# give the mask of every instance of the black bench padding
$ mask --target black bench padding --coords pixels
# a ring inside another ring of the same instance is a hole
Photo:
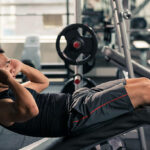
[[[132,130],[145,124],[149,124],[150,122],[150,107],[142,107],[144,108],[139,108],[134,111],[121,116],[111,120],[107,121],[102,124],[98,125],[95,126],[93,131],[91,131],[74,136],[67,137],[59,139],[58,141],[50,145],[47,149],[52,150],[73,150],[88,149],[93,146],[104,142],[108,139],[113,137],[127,132]]]

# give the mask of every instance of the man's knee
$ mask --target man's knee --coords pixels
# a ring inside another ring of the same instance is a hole
[[[139,82],[143,82],[143,85],[145,83],[146,84],[148,82],[150,82],[150,79],[145,77],[141,77],[137,79],[139,79]],[[149,84],[150,84],[150,83],[149,83]]]
[[[145,102],[146,104],[150,104],[150,80],[147,78],[142,78],[143,82],[141,84],[141,90],[142,98]]]
[[[142,77],[144,78],[138,78],[135,80],[137,81],[132,84],[127,84],[125,87],[128,94],[134,107],[136,108],[136,107],[141,105],[150,104],[150,80],[148,78]]]

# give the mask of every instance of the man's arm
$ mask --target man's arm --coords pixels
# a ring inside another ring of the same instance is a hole
[[[26,75],[29,81],[26,82],[22,84],[25,88],[26,87],[36,90],[38,92],[40,92],[49,86],[49,81],[47,77],[43,75],[40,71],[27,65],[23,64],[21,70],[22,73]]]
[[[40,92],[49,86],[49,81],[47,77],[45,76],[38,70],[25,64],[24,64],[18,60],[16,59],[11,59],[11,63],[10,64],[12,69],[13,67],[13,73],[15,77],[20,71],[25,75],[26,75],[29,81],[22,84],[25,88],[26,87],[36,90],[38,92]]]
[[[0,81],[5,84],[9,86],[11,88],[15,95],[16,100],[14,101],[13,101],[10,99],[1,99],[0,102],[0,121],[3,125],[7,125],[8,126],[14,123],[15,122],[23,122],[28,120],[37,115],[39,112],[38,108],[32,95],[31,95],[29,91],[20,84],[11,76],[10,76],[8,72],[4,70],[0,70],[0,77],[1,77]]]

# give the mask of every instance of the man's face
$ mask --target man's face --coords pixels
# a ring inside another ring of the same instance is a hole
[[[10,72],[12,76],[14,76],[13,73],[14,75],[14,70],[11,64],[11,59],[10,59],[4,54],[0,54],[0,69],[4,69]]]

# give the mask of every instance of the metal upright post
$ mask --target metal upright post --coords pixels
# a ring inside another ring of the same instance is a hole
[[[75,23],[81,23],[82,22],[81,19],[81,1],[79,0],[75,0]],[[83,73],[83,66],[81,65],[79,66],[75,66],[75,74],[78,74],[82,75]],[[82,87],[82,81],[78,84],[79,85],[75,84],[75,90],[80,89],[78,88]],[[83,56],[82,55],[77,59],[82,59]]]
[[[121,38],[120,29],[118,15],[116,7],[116,3],[115,5],[114,0],[111,0],[111,5],[113,13],[114,23],[116,31],[117,35],[116,33],[118,47],[120,52],[123,53],[125,53],[123,51]]]
[[[81,1],[79,0],[75,0],[75,23],[81,23]]]
[[[126,63],[130,79],[131,78],[133,78],[134,77],[133,68],[131,60],[130,47],[128,39],[126,26],[125,21],[125,16],[126,18],[125,14],[126,15],[123,10],[122,5],[120,0],[115,0],[117,9],[117,11],[119,19],[120,29],[122,42],[123,44],[122,46],[124,50],[125,60],[126,58]]]
[[[123,0],[122,5],[123,3],[123,8],[124,10],[128,10],[131,11],[131,1],[127,0]],[[127,31],[128,41],[130,41],[130,19],[126,19],[128,20],[125,20],[126,26]]]
[[[67,25],[69,25],[69,0],[66,0],[66,13]]]
[[[150,0],[144,0],[138,7],[133,10],[133,15],[138,15],[141,10],[143,10],[143,9],[147,4],[148,6],[148,4],[150,1]]]

